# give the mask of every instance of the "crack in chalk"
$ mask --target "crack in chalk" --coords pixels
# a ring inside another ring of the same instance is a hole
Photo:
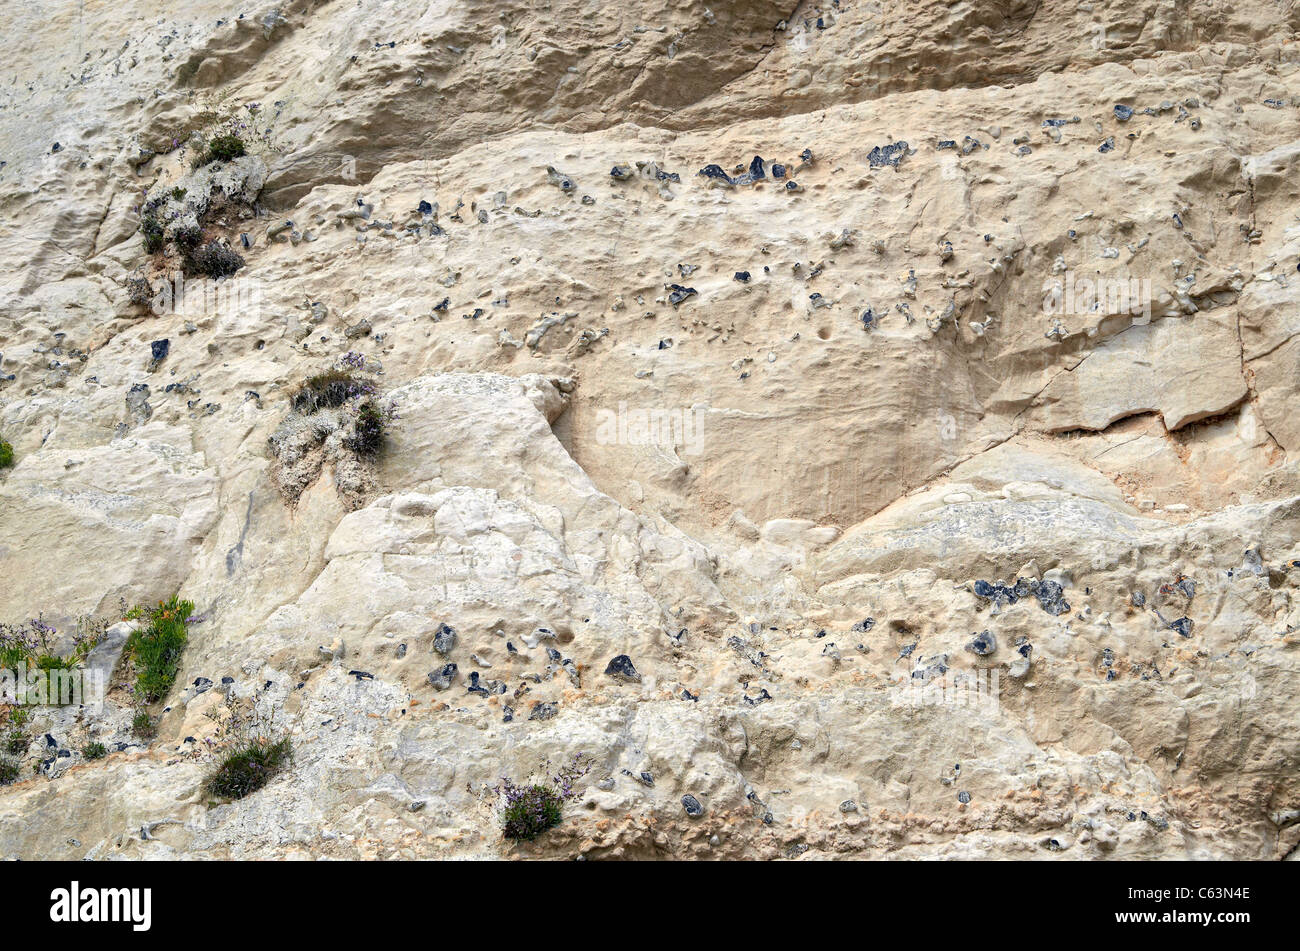
[[[247,509],[244,523],[238,543],[229,550],[226,556],[226,568],[228,577],[232,576],[242,560],[243,551],[246,539],[251,523],[251,518],[254,501],[254,492],[250,489]]]

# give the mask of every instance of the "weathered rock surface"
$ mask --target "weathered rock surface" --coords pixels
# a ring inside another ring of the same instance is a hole
[[[91,5],[59,1],[12,10],[0,97],[0,433],[15,446],[16,465],[0,475],[0,620],[69,618],[182,593],[200,613],[153,742],[131,738],[131,698],[118,687],[101,714],[36,713],[63,749],[97,739],[111,749],[0,788],[0,857],[410,857],[415,856],[1284,858],[1300,844],[1300,471],[1300,46],[1300,8],[1253,0],[1232,5],[837,3],[584,4],[259,2],[240,14],[214,2]],[[289,395],[350,351],[363,353],[398,415],[373,460],[322,456],[286,499],[269,441],[290,413]],[[281,713],[296,746],[294,766],[245,800],[208,807],[210,713],[228,692],[261,692]],[[581,752],[595,763],[563,825],[526,847],[503,843],[486,788]],[[174,247],[149,255],[138,228],[146,199],[171,195],[160,207],[238,250],[247,263],[231,279],[167,285],[166,307],[132,301],[132,288],[180,270]],[[222,119],[242,125],[250,156],[195,172],[192,161]],[[1196,581],[1194,597],[1167,591],[1181,577]],[[604,676],[613,657],[637,675]],[[203,203],[224,182],[231,204]]]

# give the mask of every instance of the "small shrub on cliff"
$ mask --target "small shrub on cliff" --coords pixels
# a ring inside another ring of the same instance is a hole
[[[10,785],[17,780],[21,772],[21,767],[18,761],[6,756],[0,756],[0,786]]]
[[[585,761],[580,753],[571,762],[556,773],[539,781],[517,784],[506,776],[494,790],[502,802],[500,817],[503,836],[507,839],[519,841],[531,840],[562,823],[564,803],[578,796],[573,785],[590,770],[590,763]]]
[[[219,762],[205,783],[205,790],[213,797],[232,800],[240,799],[260,789],[292,762],[293,752],[291,739],[275,726],[274,710],[260,693],[241,699],[231,694],[224,707],[206,715],[218,724],[217,737],[223,747]]]
[[[208,779],[205,788],[211,796],[228,799],[240,799],[263,787],[292,760],[292,744],[287,736],[274,741],[259,737],[243,742],[226,753],[215,771]]]
[[[137,670],[136,693],[144,702],[154,702],[162,698],[171,688],[178,672],[181,655],[187,642],[186,624],[194,610],[193,602],[180,600],[174,595],[168,602],[160,602],[156,608],[135,607],[127,615],[128,619],[145,619],[148,623],[130,636],[127,646]]]
[[[140,228],[146,252],[152,254],[162,251],[165,241],[165,231],[163,223],[153,214],[146,213],[142,216]]]
[[[95,760],[103,758],[107,755],[107,748],[103,743],[97,742],[92,742],[85,747],[82,751],[83,757],[88,760]]]
[[[129,302],[138,306],[146,306],[152,303],[154,295],[154,289],[148,280],[144,276],[136,275],[126,280],[126,288]]]
[[[195,168],[217,161],[226,162],[245,155],[247,150],[244,142],[239,136],[232,133],[223,133],[213,137],[206,150],[195,164]]]
[[[36,641],[31,637],[26,625],[16,625],[0,624],[0,669],[10,670],[28,662],[36,648]]]
[[[350,440],[350,448],[361,454],[372,455],[378,452],[383,439],[386,419],[384,411],[372,401],[368,400],[358,405],[353,423],[353,434]]]
[[[381,400],[380,369],[362,354],[349,352],[340,357],[331,368],[310,377],[288,392],[290,412],[267,440],[275,462],[274,477],[286,502],[295,503],[305,489],[316,482],[326,462],[333,467],[335,489],[356,508],[374,487],[372,461],[382,448],[392,424],[399,419],[393,400]]]
[[[180,148],[182,156],[191,154],[190,165],[196,169],[215,162],[228,162],[249,154],[277,153],[284,150],[273,141],[271,125],[275,120],[274,112],[266,115],[258,102],[238,103],[229,92],[200,91],[192,99],[194,111],[171,131],[172,149]],[[191,83],[203,62],[203,55],[196,54],[177,68],[176,77],[179,84],[185,86]]]
[[[29,714],[27,710],[19,707],[11,707],[5,715],[4,737],[0,744],[0,751],[11,756],[20,756],[26,752],[30,744],[30,739],[24,728],[29,720]]]
[[[172,238],[178,247],[185,251],[188,257],[202,243],[203,235],[202,229],[195,225],[183,225],[172,230]]]
[[[0,438],[0,469],[12,467],[14,463],[14,455],[12,445],[6,441]]]
[[[563,811],[563,801],[551,787],[541,784],[517,786],[507,779],[503,781],[502,793],[506,801],[502,817],[502,830],[505,838],[516,840],[530,840],[561,823]]]
[[[217,240],[214,240],[185,253],[185,269],[188,274],[199,274],[215,278],[231,276],[245,266],[245,259],[239,254],[227,245]]]
[[[378,391],[374,382],[357,377],[348,369],[328,370],[307,379],[290,398],[292,411],[301,415],[311,415],[323,409],[337,408],[354,399],[372,395]]]
[[[154,738],[158,731],[157,724],[147,711],[141,710],[134,715],[132,722],[132,732],[136,737],[147,740]]]

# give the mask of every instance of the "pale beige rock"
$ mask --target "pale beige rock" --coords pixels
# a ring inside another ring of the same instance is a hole
[[[0,124],[0,431],[18,458],[0,480],[0,620],[71,617],[181,593],[200,612],[152,744],[131,737],[131,697],[119,684],[100,716],[42,710],[34,723],[71,751],[97,739],[114,750],[102,761],[63,756],[0,794],[0,856],[21,858],[852,857],[1278,858],[1297,855],[1297,688],[1300,308],[1298,13],[1260,0],[1219,7],[908,2],[819,8],[731,2],[686,6],[639,0],[594,18],[588,4],[461,1],[432,6],[257,2],[239,19],[220,3],[87,5],[61,1],[12,10]],[[289,413],[288,394],[350,351],[363,352],[399,417],[376,459],[327,458],[294,502],[282,497],[269,439]],[[247,260],[222,286],[187,280],[187,310],[131,305],[128,281],[171,276],[179,254],[146,255],[137,227],[140,201],[217,177],[236,188],[248,172],[261,197],[208,225]],[[257,690],[277,712],[296,749],[294,766],[246,800],[210,806],[202,789],[215,708]],[[595,765],[563,825],[528,847],[503,843],[485,787],[583,751]],[[190,163],[222,108],[258,129],[237,169],[194,172]],[[974,583],[1016,580],[1062,583],[1067,612],[1048,614],[1033,595],[999,606],[974,595]],[[1052,298],[1068,278],[1138,289],[1124,309]],[[739,175],[758,155],[793,178],[711,188],[704,166]],[[958,679],[997,676],[997,704],[956,703]],[[871,166],[872,148],[907,142],[899,167]],[[603,675],[617,654],[630,656],[641,682]],[[441,623],[457,629],[448,657],[432,648]],[[427,676],[451,661],[459,679],[439,690]],[[1190,603],[1170,586],[1183,574],[1198,584]],[[171,354],[151,367],[150,342],[167,338]],[[985,630],[998,644],[990,654],[966,649]],[[468,693],[470,672],[505,692]]]
[[[1160,413],[1171,432],[1197,420],[1226,412],[1247,397],[1248,389],[1243,374],[1234,314],[1216,318],[1217,313],[1197,315],[1198,329],[1194,332],[1180,319],[1168,319],[1149,325],[1134,325],[1090,351],[1075,365],[1056,376],[1039,397],[1045,406],[1044,427],[1048,432],[1081,429],[1103,430],[1119,419],[1141,413]]]

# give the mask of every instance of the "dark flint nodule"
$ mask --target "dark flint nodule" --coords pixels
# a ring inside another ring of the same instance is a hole
[[[610,660],[604,672],[615,679],[627,682],[640,682],[641,676],[636,670],[629,656],[621,653]]]
[[[897,168],[904,157],[908,154],[909,149],[908,142],[900,141],[883,146],[875,146],[868,155],[868,160],[871,167],[881,167],[888,166]]]
[[[693,287],[687,287],[677,284],[672,284],[667,286],[670,291],[668,299],[671,304],[676,307],[689,298],[699,293]]]

